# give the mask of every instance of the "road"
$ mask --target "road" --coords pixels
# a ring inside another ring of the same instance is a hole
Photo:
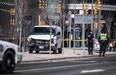
[[[35,62],[27,63],[23,63],[17,66],[17,68],[15,70],[14,74],[10,74],[13,75],[34,75],[32,74],[37,75],[116,75],[116,56],[110,56],[112,57],[105,56],[107,57],[99,57],[92,59],[83,59],[81,60],[77,59],[73,60],[61,61],[56,61],[56,60],[45,62]],[[7,75],[6,73],[5,75]]]

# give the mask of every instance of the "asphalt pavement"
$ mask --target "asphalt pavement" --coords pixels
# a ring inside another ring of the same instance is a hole
[[[99,56],[99,52],[94,50],[93,53],[93,55],[88,55],[88,51],[87,48],[84,48],[81,47],[77,48],[63,48],[63,53],[61,54],[52,54],[51,52],[51,55],[49,51],[40,51],[40,53],[34,53],[36,52],[30,53],[27,51],[23,54],[23,58],[22,61],[23,63],[26,62],[41,61],[46,61],[51,60],[49,61],[54,60],[63,60],[76,59],[74,58],[79,59],[84,58],[88,59],[89,58],[94,58],[99,57],[98,54]],[[112,52],[106,51],[106,53],[105,57],[109,56],[116,55],[116,52]]]
[[[46,63],[40,62],[32,63],[20,64],[17,66],[14,72],[15,73],[10,75],[14,75],[36,75],[40,74],[38,75],[116,75],[116,60],[115,56],[116,58],[115,54],[114,56],[107,57],[106,55],[106,57],[102,57],[91,59],[85,59],[81,60],[75,59],[77,60],[60,61],[44,62]]]

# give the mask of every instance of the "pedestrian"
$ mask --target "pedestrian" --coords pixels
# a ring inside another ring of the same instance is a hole
[[[114,41],[113,44],[113,52],[115,52],[116,50],[116,41]]]
[[[110,41],[109,46],[109,50],[111,53],[113,46],[112,41]]]
[[[94,38],[93,33],[91,30],[87,35],[87,42],[88,46],[87,44],[88,49],[88,53],[89,55],[93,55],[93,42]]]
[[[102,30],[100,35],[98,39],[99,43],[100,43],[100,47],[99,56],[102,56],[100,55],[105,56],[106,49],[108,44],[109,44],[109,38],[105,30]]]

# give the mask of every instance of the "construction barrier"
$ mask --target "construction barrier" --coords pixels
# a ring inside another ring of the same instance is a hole
[[[86,42],[88,40],[81,40],[69,39],[64,39],[64,41],[75,41],[80,42],[85,41]]]

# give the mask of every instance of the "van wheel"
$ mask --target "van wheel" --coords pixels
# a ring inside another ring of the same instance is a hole
[[[57,45],[56,45],[53,51],[53,54],[56,54],[57,52]]]
[[[62,53],[62,48],[59,48],[58,51],[58,53]]]
[[[33,49],[29,49],[29,53],[33,53]]]
[[[62,53],[62,45],[61,48],[58,49],[58,53]]]
[[[36,53],[38,53],[40,52],[36,50]]]
[[[53,54],[56,54],[58,52],[55,50],[53,50]]]
[[[15,55],[12,53],[14,52],[8,51],[5,53],[4,59],[3,57],[3,62],[2,62],[0,71],[3,73],[13,73],[13,72],[15,68]]]

